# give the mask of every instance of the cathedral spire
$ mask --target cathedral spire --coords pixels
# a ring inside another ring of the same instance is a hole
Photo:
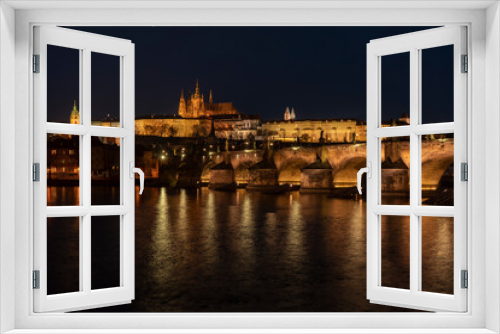
[[[181,93],[181,95],[178,110],[178,115],[184,118],[185,117],[187,116],[186,102],[184,96],[184,92],[182,88]]]
[[[213,101],[212,88],[211,90],[210,88],[209,99],[209,103],[211,103],[212,105]]]
[[[195,96],[199,97],[198,96],[200,95],[199,84],[199,80],[197,79],[196,87],[195,92]]]

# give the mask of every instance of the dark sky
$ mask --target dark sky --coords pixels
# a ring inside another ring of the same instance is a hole
[[[135,43],[136,59],[136,115],[165,114],[176,114],[181,90],[194,91],[197,78],[207,101],[209,89],[213,89],[214,102],[233,102],[239,111],[248,114],[260,114],[264,120],[282,119],[286,106],[294,107],[299,119],[343,118],[366,119],[366,44],[371,40],[425,29],[429,27],[77,27],[72,27],[79,30],[127,39]],[[433,50],[425,50],[423,57],[423,106],[424,122],[453,120],[453,74],[450,60],[453,54],[450,46]],[[49,93],[48,100],[49,120],[68,121],[74,98],[78,98],[78,54],[49,51]],[[397,118],[404,112],[409,112],[409,57],[405,54],[383,57],[383,119]],[[92,118],[97,119],[116,114],[118,97],[118,61],[116,57],[96,54],[92,59]]]

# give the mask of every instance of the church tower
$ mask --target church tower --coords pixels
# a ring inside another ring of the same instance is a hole
[[[286,110],[284,114],[284,119],[285,121],[289,121],[291,117],[290,111],[289,107],[286,107]]]
[[[70,124],[80,124],[79,119],[79,111],[77,107],[77,102],[75,98],[74,102],[74,106],[72,112],[71,110],[70,119]]]
[[[209,103],[212,104],[213,104],[213,99],[212,90],[210,89],[209,99]]]
[[[186,102],[184,96],[184,92],[185,91],[181,90],[181,94],[178,111],[178,115],[181,117],[185,118],[186,116]]]
[[[290,116],[290,120],[296,120],[296,115],[293,107],[291,110]]]

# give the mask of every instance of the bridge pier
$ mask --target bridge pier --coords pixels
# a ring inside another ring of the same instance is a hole
[[[210,169],[209,176],[209,188],[216,190],[236,190],[236,185],[234,177],[234,170],[230,162],[222,162]]]
[[[309,193],[329,193],[333,187],[333,178],[332,169],[328,161],[321,162],[318,158],[315,162],[309,165],[302,169],[301,178],[301,183],[300,192]]]
[[[264,155],[264,160],[254,165],[249,168],[249,181],[248,186],[245,188],[250,191],[268,191],[278,187],[278,170],[275,164],[271,154],[267,159]]]

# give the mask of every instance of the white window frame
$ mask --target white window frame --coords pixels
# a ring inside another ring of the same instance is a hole
[[[467,55],[466,27],[457,25],[437,28],[380,39],[372,40],[367,47],[367,164],[370,169],[367,181],[367,295],[372,303],[435,311],[443,310],[463,312],[467,309],[467,290],[462,288],[460,278],[461,270],[467,270],[467,196],[467,182],[461,182],[461,163],[467,163],[467,135],[466,126],[467,104],[467,73],[462,73],[461,55]],[[426,217],[452,217],[454,234],[453,281],[454,294],[447,294],[422,291],[422,267],[421,218]],[[423,50],[448,45],[453,46],[453,60],[454,121],[450,122],[426,124],[422,123],[422,56]],[[422,187],[421,136],[431,134],[447,134],[454,133],[454,206],[422,206]],[[406,216],[409,221],[409,290],[382,286],[381,220],[384,215]],[[409,87],[410,123],[404,126],[382,127],[382,94],[384,88],[382,83],[383,67],[383,57],[405,52],[409,53]],[[410,196],[408,205],[384,205],[381,200],[382,192],[381,188],[382,138],[395,138],[404,136],[410,139]]]
[[[145,328],[168,329],[162,332],[181,332],[180,328],[190,329],[194,332],[246,332],[253,327],[252,332],[342,332],[350,328],[349,333],[393,332],[432,333],[442,332],[483,333],[500,332],[500,231],[498,222],[500,218],[500,174],[497,169],[500,164],[499,110],[500,106],[500,14],[497,1],[444,1],[422,2],[403,1],[393,2],[376,1],[366,2],[282,2],[278,1],[225,3],[210,1],[201,3],[157,2],[106,2],[82,1],[77,3],[7,1],[0,4],[0,216],[1,220],[0,235],[0,331],[15,329],[15,333],[34,333],[38,329],[61,329],[64,334],[86,328],[89,333],[105,332],[105,329],[128,329],[128,333],[145,332]],[[469,307],[467,313],[406,314],[398,313],[317,313],[193,314],[34,314],[31,285],[32,205],[31,161],[32,153],[32,85],[30,72],[32,37],[32,27],[36,24],[79,25],[359,25],[429,25],[466,24],[469,29],[469,70],[468,123],[470,163],[469,206],[468,215],[470,240],[468,244],[470,279],[468,293]],[[13,135],[15,139],[15,146],[11,147]],[[11,193],[15,186],[14,200]]]
[[[135,155],[135,113],[134,44],[127,40],[114,38],[57,27],[34,26],[34,52],[39,55],[39,73],[33,74],[34,92],[34,162],[39,163],[40,174],[39,181],[33,184],[34,218],[34,237],[33,260],[34,270],[39,270],[39,288],[34,290],[34,312],[71,311],[128,303],[134,299],[135,293],[135,258],[135,238],[135,196],[133,172]],[[79,53],[80,76],[79,81],[81,99],[80,104],[80,124],[55,123],[47,121],[47,107],[48,45],[71,48]],[[47,221],[48,217],[77,217],[79,222],[79,290],[75,292],[48,295],[47,286]],[[47,176],[46,171],[47,134],[66,134],[79,136],[79,164],[80,204],[71,206],[47,206]],[[119,216],[119,233],[120,247],[119,286],[102,289],[91,289],[91,238],[92,218],[98,216]],[[119,63],[119,87],[120,91],[119,106],[120,127],[91,126],[91,61],[93,52],[115,56]],[[91,205],[91,139],[98,136],[120,138],[120,205]]]

